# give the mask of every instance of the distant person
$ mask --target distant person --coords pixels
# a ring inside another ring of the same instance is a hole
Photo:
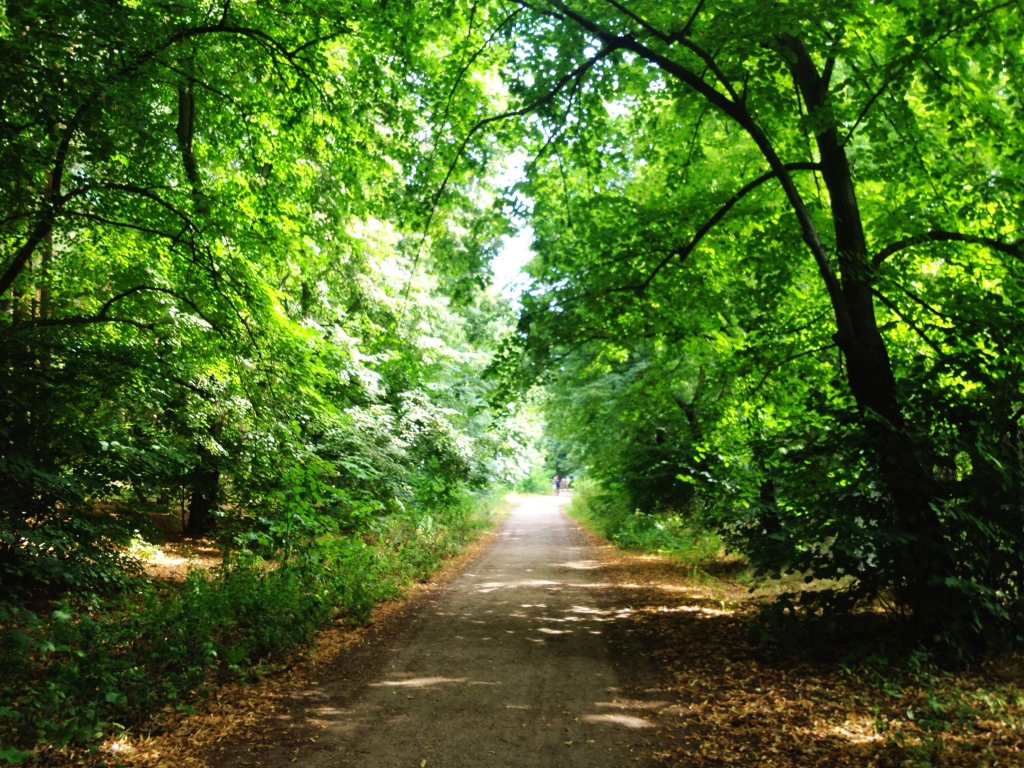
[[[559,486],[561,490],[568,490],[570,486],[570,479],[568,476],[564,476],[560,479]]]
[[[560,489],[560,477],[556,474],[552,480],[552,484],[554,495],[559,495]]]

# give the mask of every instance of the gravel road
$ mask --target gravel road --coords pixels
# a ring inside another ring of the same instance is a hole
[[[221,766],[269,765],[454,768],[492,766],[527,768],[636,766],[651,725],[643,713],[661,703],[627,700],[624,692],[641,690],[648,673],[641,649],[633,648],[624,617],[630,612],[624,594],[603,577],[601,564],[574,522],[562,512],[566,497],[532,498],[522,502],[505,522],[493,545],[441,591],[421,599],[398,629],[377,641],[379,648],[326,673],[281,722],[267,725],[302,735],[302,747],[273,749],[256,757],[241,744],[222,756]]]

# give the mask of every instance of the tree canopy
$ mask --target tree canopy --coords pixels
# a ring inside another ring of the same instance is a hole
[[[444,200],[431,198],[445,169],[426,135],[442,120],[457,126],[468,108],[442,91],[457,86],[468,102],[492,99],[485,80],[456,70],[469,41],[457,33],[473,25],[471,9],[380,7],[374,4],[7,3],[8,27],[1,42],[3,203],[0,335],[0,510],[0,572],[13,589],[41,583],[90,587],[112,575],[97,563],[118,558],[117,547],[139,522],[130,508],[179,503],[191,534],[214,532],[228,545],[275,547],[294,530],[296,514],[306,527],[359,527],[377,516],[419,504],[431,509],[460,492],[505,477],[513,461],[501,419],[482,408],[487,350],[508,322],[509,309],[485,290],[488,259],[507,226],[490,205],[493,195],[471,165],[449,179]],[[108,501],[124,509],[107,518],[87,512]]]
[[[352,540],[390,517],[454,510],[471,490],[522,478],[530,431],[523,415],[544,386],[551,435],[569,468],[598,480],[622,508],[680,513],[721,535],[766,577],[797,571],[818,587],[779,599],[777,609],[822,614],[874,600],[908,613],[924,636],[958,646],[977,640],[1016,641],[1024,612],[1022,288],[1024,21],[1019,3],[695,0],[683,8],[646,0],[508,0],[387,3],[7,1],[0,31],[0,576],[9,595],[105,590],[132,570],[124,548],[149,515],[179,511],[188,534],[212,536],[225,551],[289,560],[330,540]],[[519,221],[535,232],[530,284],[516,312],[492,287],[489,263]],[[508,158],[525,157],[522,179],[503,191],[494,180]]]
[[[627,502],[645,509],[690,505],[711,519],[767,575],[793,570],[834,585],[800,596],[812,611],[836,609],[866,597],[889,599],[908,608],[928,635],[951,637],[998,625],[1006,638],[1019,632],[1022,535],[1020,295],[1022,19],[1017,5],[992,3],[808,3],[696,2],[685,8],[601,0],[520,4],[510,90],[533,111],[523,130],[532,155],[519,194],[528,200],[536,237],[533,287],[525,298],[520,340],[503,365],[528,379],[541,371],[555,384],[554,426],[575,447],[580,465],[627,490]]]

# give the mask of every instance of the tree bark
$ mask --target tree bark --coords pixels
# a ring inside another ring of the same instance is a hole
[[[790,70],[812,118],[817,112],[824,126],[815,135],[824,183],[829,193],[843,298],[849,320],[849,332],[838,331],[834,339],[845,356],[848,383],[865,420],[867,431],[874,447],[883,479],[893,498],[897,526],[911,538],[903,549],[901,596],[914,609],[916,618],[928,624],[939,607],[936,583],[940,585],[951,569],[941,524],[932,508],[932,480],[916,455],[914,440],[904,418],[886,345],[877,325],[871,289],[871,265],[849,162],[834,123],[823,111],[828,109],[828,81],[819,72],[802,41],[786,35],[780,41],[791,56]]]
[[[178,85],[178,110],[176,127],[175,131],[179,150],[187,179],[190,185],[196,213],[204,216],[209,213],[209,202],[202,192],[202,185],[194,150],[195,122],[196,113],[195,108],[195,96],[192,82],[185,82]]]
[[[191,480],[191,491],[188,520],[184,532],[190,535],[199,536],[207,534],[213,529],[215,522],[214,512],[218,508],[220,473],[216,465],[214,455],[204,447],[199,450],[200,461],[192,471]]]

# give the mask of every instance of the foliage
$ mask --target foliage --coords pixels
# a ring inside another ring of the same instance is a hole
[[[551,478],[554,476],[541,466],[530,473],[516,484],[516,490],[524,493],[541,494],[551,493],[552,487]]]
[[[584,480],[576,484],[568,512],[601,535],[625,549],[668,554],[678,561],[695,566],[705,564],[721,553],[723,544],[718,535],[702,523],[696,515],[685,515],[678,511],[644,512],[638,509],[629,510],[629,495],[606,491],[592,481]]]
[[[933,1],[921,4],[700,2],[685,10],[645,2],[622,4],[595,2],[522,6],[510,67],[513,102],[533,115],[521,128],[532,154],[514,198],[536,233],[533,284],[524,298],[518,340],[496,366],[510,382],[552,381],[569,451],[589,474],[626,489],[630,507],[684,506],[695,493],[726,539],[766,577],[792,571],[846,586],[816,594],[812,612],[880,599],[911,616],[923,638],[962,651],[1018,641],[1024,609],[1019,584],[1024,548],[1020,415],[1024,412],[1024,369],[1021,365],[1020,190],[1022,52],[1012,31],[1022,25],[1018,6]]]
[[[480,527],[466,499],[525,474],[519,455],[534,425],[509,406],[490,408],[484,370],[513,317],[508,303],[490,288],[488,265],[509,225],[482,170],[503,149],[480,139],[465,145],[467,162],[452,170],[446,136],[502,97],[489,76],[500,47],[478,53],[486,13],[470,4],[420,3],[415,8],[359,2],[272,4],[44,1],[5,3],[0,39],[0,607],[6,669],[0,740],[23,746],[86,740],[122,719],[189,696],[200,685],[259,663],[272,649],[301,641],[337,610],[357,619],[405,580],[424,577]],[[149,522],[174,513],[187,536],[206,537],[223,552],[223,567],[211,578],[194,573],[180,592],[146,584],[130,554],[133,540],[154,538]]]
[[[874,730],[885,737],[888,745],[899,752],[909,764],[923,767],[942,763],[948,752],[961,748],[956,739],[959,734],[990,731],[994,726],[1009,731],[1019,731],[1024,697],[1016,684],[989,678],[980,686],[954,672],[943,671],[927,653],[916,652],[900,663],[891,663],[887,658],[874,656],[845,669],[847,677],[856,684],[868,683],[876,689],[874,700]]]
[[[423,136],[440,95],[410,86],[428,77],[453,80],[465,98],[449,105],[446,126],[457,126],[476,101],[491,99],[477,73],[453,63],[472,42],[474,10],[422,6],[414,21],[401,10],[359,4],[309,4],[299,7],[133,3],[117,6],[57,1],[5,6],[13,34],[0,39],[4,184],[0,193],[0,527],[0,578],[11,595],[115,588],[129,564],[118,554],[150,513],[180,506],[188,534],[213,534],[224,548],[255,548],[268,557],[298,535],[357,531],[398,510],[441,511],[471,488],[514,479],[517,426],[483,402],[490,385],[480,378],[494,342],[511,319],[508,306],[487,289],[486,264],[506,226],[485,183],[461,172],[448,177],[445,196],[425,194],[445,171]],[[469,24],[470,39],[448,35]],[[482,72],[491,59],[475,58]]]
[[[365,621],[376,602],[398,596],[403,584],[427,578],[444,558],[455,553],[480,530],[491,524],[490,512],[499,499],[494,494],[462,497],[456,505],[432,514],[398,515],[379,519],[373,531],[358,537],[321,536],[284,562],[272,563],[244,549],[213,574],[193,569],[181,589],[157,588],[145,579],[132,580],[133,591],[112,599],[64,600],[45,618],[24,609],[7,607],[0,616],[4,628],[0,656],[6,674],[0,693],[5,704],[0,711],[0,741],[8,747],[91,742],[113,729],[122,728],[163,705],[186,711],[219,680],[257,674],[279,650],[308,640],[324,622],[338,616],[353,622]]]
[[[748,635],[757,622],[757,606],[764,598],[732,580],[694,572],[663,557],[619,555],[608,570],[617,584],[628,585],[631,610],[620,619],[661,679],[648,696],[671,703],[644,716],[651,723],[648,755],[661,763],[705,767],[756,762],[778,768],[824,765],[846,768],[874,765],[890,768],[970,768],[1018,765],[1024,725],[1024,701],[1021,697],[1022,664],[1016,655],[968,665],[950,665],[934,654],[910,653],[914,636],[895,620],[869,611],[838,617],[836,633],[814,638],[814,645],[751,644]],[[637,686],[638,697],[650,685]]]
[[[820,615],[875,601],[911,617],[920,636],[962,654],[1024,638],[1024,376],[1021,262],[1024,56],[1020,5],[936,0],[914,3],[701,0],[685,10],[653,2],[470,2],[250,4],[14,0],[0,19],[0,536],[6,660],[31,689],[29,709],[1,711],[55,743],[88,736],[120,712],[153,706],[162,689],[119,691],[109,680],[159,672],[177,695],[201,678],[300,639],[339,606],[358,617],[398,579],[425,574],[474,528],[463,508],[468,493],[499,483],[545,488],[550,474],[588,475],[603,491],[582,490],[576,503],[622,544],[698,554],[721,539],[745,554],[763,578],[795,573],[833,586],[781,596],[779,606]],[[177,510],[187,535],[210,537],[225,554],[217,579],[192,578],[179,596],[139,587],[129,542],[148,533],[149,515]],[[516,330],[511,307],[489,287],[488,264],[517,216],[534,228],[536,253]],[[529,153],[522,180],[500,198],[487,175],[510,149]],[[86,685],[114,698],[89,700]]]

